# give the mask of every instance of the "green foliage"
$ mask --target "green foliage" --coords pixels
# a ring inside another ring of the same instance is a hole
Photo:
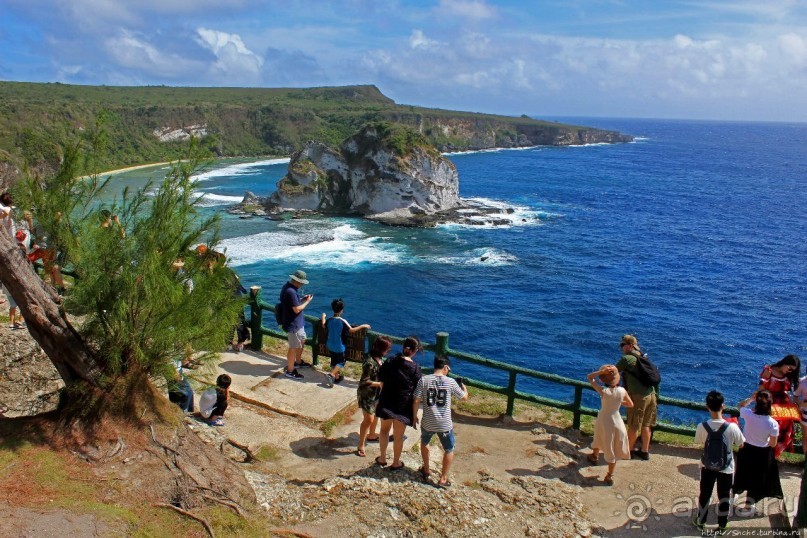
[[[133,194],[125,190],[120,199],[100,203],[98,196],[104,185],[94,176],[82,179],[75,175],[76,163],[88,162],[77,145],[64,150],[64,165],[54,177],[43,182],[30,178],[23,183],[36,220],[48,230],[50,245],[68,249],[69,258],[79,276],[64,302],[68,313],[84,316],[80,333],[98,352],[103,361],[107,375],[112,377],[132,372],[163,376],[169,381],[174,375],[172,360],[184,356],[187,349],[219,351],[231,334],[243,302],[235,298],[236,276],[211,249],[218,241],[218,217],[203,219],[198,210],[199,199],[193,193],[192,174],[200,168],[203,155],[197,143],[192,143],[185,160],[175,163],[159,185],[149,184]],[[209,255],[201,256],[190,248],[204,239],[209,246]],[[178,259],[184,259],[184,267],[179,271],[171,265]],[[204,361],[214,357],[209,352],[196,360]]]
[[[391,134],[396,150],[403,151],[421,142],[415,134],[423,132],[430,143],[443,149],[480,147],[479,133],[496,133],[507,128],[512,133],[527,133],[535,143],[549,143],[559,130],[578,128],[531,119],[397,105],[374,86],[357,86],[299,89],[275,88],[193,88],[81,86],[0,81],[0,148],[38,168],[58,169],[59,155],[50,141],[68,139],[71,134],[91,129],[98,115],[106,115],[108,153],[99,158],[98,167],[107,170],[130,165],[179,159],[185,144],[178,142],[160,142],[154,131],[161,128],[178,129],[197,125],[206,126],[208,135],[203,144],[218,156],[287,155],[313,139],[334,147],[368,122],[383,122],[406,125],[414,131],[405,133],[394,130]],[[444,128],[449,123],[469,126],[447,135]]]

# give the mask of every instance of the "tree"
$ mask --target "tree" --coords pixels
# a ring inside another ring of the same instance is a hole
[[[136,193],[125,192],[108,203],[99,198],[107,184],[95,175],[83,179],[76,173],[87,160],[80,152],[87,149],[78,144],[66,148],[59,173],[45,180],[28,176],[15,191],[16,198],[33,211],[34,217],[48,235],[49,246],[60,248],[66,261],[72,265],[77,277],[63,304],[55,293],[38,278],[7,232],[0,233],[0,278],[18,303],[31,333],[56,366],[67,385],[83,385],[70,393],[76,397],[96,389],[107,394],[106,404],[112,408],[133,399],[133,392],[143,392],[152,377],[161,376],[170,381],[174,374],[173,360],[180,357],[188,347],[201,351],[197,361],[210,361],[231,335],[243,303],[235,297],[235,275],[211,249],[217,242],[218,217],[201,218],[191,176],[202,162],[197,146],[192,143],[186,160],[175,163],[156,190],[151,182]],[[210,246],[207,257],[199,256],[190,248],[204,239]],[[185,267],[177,271],[175,261],[182,259]],[[82,319],[75,329],[70,319]]]

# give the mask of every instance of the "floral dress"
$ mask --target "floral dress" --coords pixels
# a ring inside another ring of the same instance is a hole
[[[374,415],[376,410],[380,389],[370,384],[378,381],[378,373],[382,363],[383,358],[377,358],[369,356],[365,359],[362,366],[362,372],[357,391],[357,399],[359,407],[366,412]]]

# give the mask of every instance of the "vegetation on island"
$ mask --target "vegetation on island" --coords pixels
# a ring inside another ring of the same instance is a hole
[[[441,150],[507,147],[530,144],[579,143],[580,132],[605,137],[602,141],[620,141],[617,134],[588,128],[536,120],[526,116],[514,117],[424,108],[397,104],[372,85],[300,89],[278,88],[212,88],[83,86],[47,83],[0,82],[0,174],[4,163],[17,170],[27,166],[50,174],[58,168],[59,152],[53,141],[71,139],[90,130],[100,115],[108,128],[107,152],[99,157],[100,170],[147,163],[175,160],[182,155],[190,131],[201,137],[203,146],[217,157],[287,155],[302,148],[308,140],[316,140],[334,147],[369,122],[406,125]],[[403,147],[412,142],[393,129],[392,136]]]

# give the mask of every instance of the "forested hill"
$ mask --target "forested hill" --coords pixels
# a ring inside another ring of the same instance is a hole
[[[303,89],[277,88],[201,88],[156,86],[138,87],[86,86],[45,83],[0,82],[0,177],[0,183],[7,182],[25,162],[44,169],[58,161],[57,144],[73,139],[80,133],[93,130],[98,118],[102,116],[108,141],[107,152],[99,166],[108,169],[177,158],[190,134],[200,137],[220,156],[288,155],[312,139],[335,146],[370,121],[389,121],[403,123],[424,133],[441,151],[539,145],[572,145],[602,142],[624,142],[632,139],[618,133],[531,119],[398,105],[373,86],[326,87]]]

